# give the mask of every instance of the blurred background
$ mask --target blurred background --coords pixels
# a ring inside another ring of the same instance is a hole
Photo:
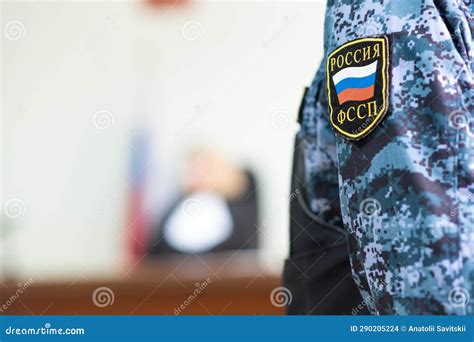
[[[324,2],[229,1],[139,1],[30,2],[2,1],[1,78],[2,133],[1,166],[0,276],[2,313],[158,313],[173,314],[279,313],[281,306],[270,297],[279,289],[281,269],[288,250],[288,206],[292,153],[297,114],[304,87],[310,84],[323,53]],[[196,295],[190,303],[184,304],[191,294]],[[107,301],[97,303],[100,294]]]

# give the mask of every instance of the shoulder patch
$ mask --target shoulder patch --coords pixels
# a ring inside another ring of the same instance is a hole
[[[370,37],[353,40],[337,48],[327,56],[327,89],[331,126],[346,139],[357,141],[368,135],[381,122],[389,107],[389,41],[387,36]]]

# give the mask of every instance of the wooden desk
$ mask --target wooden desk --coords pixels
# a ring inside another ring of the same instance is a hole
[[[276,315],[284,313],[284,309],[272,305],[270,298],[271,291],[282,284],[279,275],[266,272],[257,266],[256,258],[249,255],[229,258],[223,255],[216,257],[194,256],[164,259],[160,261],[148,261],[132,267],[126,272],[114,279],[81,279],[57,282],[43,282],[35,281],[14,300],[0,314],[87,315],[203,315],[250,315],[259,314]],[[7,302],[18,289],[17,281],[6,282],[6,287],[0,287],[0,306]]]

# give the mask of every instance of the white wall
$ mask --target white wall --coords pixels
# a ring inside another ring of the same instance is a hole
[[[288,235],[288,202],[290,165],[296,114],[304,86],[309,84],[322,55],[322,30],[325,4],[318,2],[226,2],[196,3],[183,7],[152,10],[140,3],[99,2],[95,3],[33,3],[3,2],[2,7],[2,199],[4,206],[3,227],[12,230],[3,249],[4,258],[8,255],[15,272],[21,275],[48,277],[119,273],[123,252],[123,231],[131,130],[140,115],[146,116],[160,149],[161,160],[169,165],[166,184],[176,184],[184,153],[193,145],[201,143],[214,144],[236,159],[253,166],[261,183],[263,217],[268,227],[264,229],[262,258],[278,267],[287,253]],[[101,110],[109,112],[104,117],[114,122],[105,129],[96,129],[93,115]],[[12,199],[19,199],[20,215],[8,213],[12,206]],[[16,26],[21,34],[19,40],[12,29]]]

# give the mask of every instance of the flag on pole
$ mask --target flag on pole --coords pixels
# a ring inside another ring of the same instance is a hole
[[[148,242],[149,226],[150,222],[145,204],[147,168],[146,164],[147,158],[147,152],[148,148],[146,131],[142,127],[133,133],[131,147],[131,160],[129,174],[130,179],[128,201],[127,228],[127,240],[129,255],[135,260],[141,258],[146,251]]]

